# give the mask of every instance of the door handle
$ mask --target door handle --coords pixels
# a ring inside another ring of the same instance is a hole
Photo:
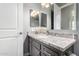
[[[19,34],[22,35],[24,33],[20,32]]]

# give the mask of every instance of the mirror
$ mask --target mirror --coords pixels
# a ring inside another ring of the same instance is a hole
[[[38,26],[43,27],[47,27],[47,14],[41,12],[39,13],[40,12],[36,10],[32,10],[31,8],[30,13],[30,27],[40,27]]]
[[[60,3],[59,5],[58,3],[52,5],[50,4],[49,8],[41,8],[41,9],[32,10],[32,9],[30,9],[30,27],[47,27],[48,29],[51,29],[51,30],[76,30],[76,10],[75,10],[76,8],[75,8],[75,4],[71,4],[71,3],[64,3],[64,4]],[[38,11],[38,10],[40,10]],[[39,11],[41,11],[39,12]],[[51,11],[53,11],[51,12]]]
[[[43,13],[41,13],[41,27],[47,27],[47,14]]]
[[[30,13],[30,27],[38,27],[39,25],[39,11],[33,10],[31,8]]]
[[[56,3],[56,4],[52,5],[52,7],[51,7],[52,9],[51,10],[53,11],[53,13],[51,12],[51,21],[52,23],[51,23],[51,30],[76,30],[76,4],[73,4],[73,3],[64,3],[63,5],[62,3]],[[52,26],[54,29],[52,29]],[[52,14],[54,15],[52,16]],[[52,19],[52,17],[54,18]],[[52,21],[53,20],[53,21]]]
[[[75,30],[76,28],[76,24],[75,13],[74,4],[71,5],[61,9],[61,29],[64,30]]]

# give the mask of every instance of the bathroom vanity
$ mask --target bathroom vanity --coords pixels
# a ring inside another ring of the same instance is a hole
[[[44,34],[34,34],[30,33],[32,34],[28,34],[28,38],[29,42],[28,40],[29,44],[29,50],[30,56],[62,56],[67,55],[65,56],[71,55],[69,54],[74,52],[73,49],[73,45],[75,42],[75,40],[73,39],[68,38],[58,37],[50,35]]]
[[[74,6],[75,8],[75,4],[71,4],[68,6],[64,7],[60,9],[60,8],[59,4],[53,4],[51,8],[53,9],[50,9],[54,12],[52,13],[51,14],[53,16],[50,16],[50,13],[49,14],[48,9],[46,10],[47,9],[43,10],[39,10],[30,9],[30,26],[32,30],[33,31],[38,32],[42,32],[40,33],[35,34],[37,33],[28,33],[27,38],[28,36],[28,42],[27,40],[28,44],[28,52],[25,53],[29,53],[30,56],[66,56],[64,55],[68,56],[72,54],[73,52],[74,54],[74,44],[76,40],[75,39],[74,37],[73,39],[73,30],[75,30],[75,23],[76,25],[75,18],[75,14],[73,16],[72,13],[73,11],[74,13],[76,12]],[[33,14],[34,10],[36,14],[37,13],[36,17],[35,15],[34,17]],[[51,32],[49,33],[51,34],[46,34],[47,31]],[[50,17],[54,17],[52,18],[50,20]],[[53,31],[48,31],[51,30]],[[40,11],[40,13],[38,12]],[[61,11],[61,15],[60,13]],[[57,16],[58,15],[60,16]],[[50,21],[51,20],[53,21]],[[66,31],[67,30],[69,31]]]

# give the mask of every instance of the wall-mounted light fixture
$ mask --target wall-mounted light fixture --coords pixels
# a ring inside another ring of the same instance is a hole
[[[34,17],[38,15],[39,15],[39,11],[34,10],[31,12],[31,16]]]
[[[41,3],[41,6],[44,8],[48,8],[54,3]]]

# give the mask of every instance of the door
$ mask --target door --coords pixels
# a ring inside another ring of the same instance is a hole
[[[22,29],[23,31],[22,26],[23,22],[22,24],[23,19],[22,16],[23,16],[22,11],[23,13],[22,6],[23,8],[22,4],[10,3],[0,3],[0,56],[14,56],[23,55],[23,45],[22,47],[23,43],[22,39],[23,41],[23,38],[22,31],[23,33]]]

